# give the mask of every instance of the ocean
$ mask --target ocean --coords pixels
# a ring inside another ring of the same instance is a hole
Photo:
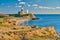
[[[58,33],[60,36],[60,14],[33,14],[38,18],[40,19],[36,20],[31,20],[27,22],[25,22],[25,26],[26,24],[29,25],[33,26],[37,25],[35,26],[45,27],[54,26],[55,29]]]

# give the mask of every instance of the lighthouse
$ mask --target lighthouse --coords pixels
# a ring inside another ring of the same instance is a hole
[[[24,10],[25,9],[21,8],[20,14],[24,14]]]
[[[22,7],[20,11],[18,13],[19,16],[23,14],[24,14],[24,8]]]

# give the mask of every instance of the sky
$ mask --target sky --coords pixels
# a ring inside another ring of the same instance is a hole
[[[5,14],[15,14],[19,12],[17,11],[20,11],[22,7],[23,6],[25,13],[28,9],[29,13],[42,14],[60,14],[60,0],[0,0],[0,13]]]

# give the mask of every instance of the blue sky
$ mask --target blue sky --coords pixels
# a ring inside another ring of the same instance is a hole
[[[26,13],[26,10],[29,10],[29,13],[33,13],[46,14],[60,14],[60,0],[0,0],[0,13],[2,13],[6,14],[4,13],[9,14],[18,13],[18,10],[19,12],[23,4],[23,7]]]

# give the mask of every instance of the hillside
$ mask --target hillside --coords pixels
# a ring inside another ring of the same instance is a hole
[[[15,24],[19,24],[23,22],[29,20],[33,20],[31,19],[35,20],[36,18],[34,14],[23,14],[19,16],[15,14],[11,14],[8,16],[3,15],[3,17],[1,14],[0,18],[1,16],[0,21],[0,40],[60,40],[60,38],[58,34],[54,28],[54,26],[46,27],[48,28],[45,27],[41,28],[38,26],[27,26],[29,25],[25,26],[27,25],[22,26],[24,25],[19,25],[19,26]]]
[[[36,18],[34,14],[23,14],[19,16],[17,15],[19,14],[4,14],[6,15],[3,14],[1,15],[0,16],[0,20],[1,18],[0,23],[0,24],[5,25],[18,25],[28,20],[36,19]],[[8,16],[7,17],[7,15],[8,15]]]
[[[0,40],[52,40],[53,38],[53,40],[57,39],[58,40],[59,36],[57,32],[55,30],[53,26],[52,26],[45,28],[41,28],[37,26],[14,26],[12,27],[1,27],[0,30]]]

